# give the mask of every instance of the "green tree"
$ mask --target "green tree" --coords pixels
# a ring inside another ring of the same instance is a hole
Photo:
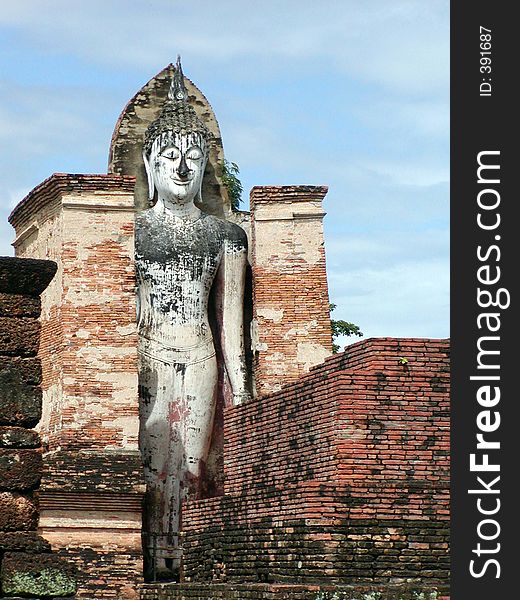
[[[228,192],[232,208],[237,211],[242,200],[243,187],[241,182],[238,177],[239,172],[239,168],[237,164],[233,162],[230,162],[225,159],[222,165],[222,181]]]
[[[332,344],[332,349],[333,353],[338,353],[340,349],[340,346],[334,342],[340,336],[355,336],[362,337],[363,335],[358,325],[342,320],[333,319],[331,316]],[[331,315],[337,305],[333,303],[329,304]]]

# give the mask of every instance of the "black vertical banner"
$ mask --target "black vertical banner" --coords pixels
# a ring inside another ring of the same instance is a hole
[[[452,426],[452,600],[490,600],[520,597],[518,556],[520,509],[520,432],[517,407],[520,402],[520,362],[518,298],[513,287],[520,274],[520,230],[517,219],[520,193],[512,188],[520,169],[518,141],[520,104],[517,93],[519,46],[518,21],[513,15],[515,3],[503,1],[453,0],[451,6],[451,236]]]

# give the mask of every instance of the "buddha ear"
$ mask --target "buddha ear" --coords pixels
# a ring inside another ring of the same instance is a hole
[[[155,191],[155,189],[152,171],[149,161],[149,158],[143,150],[142,156],[147,176],[148,188],[148,194],[149,200],[153,200]]]
[[[204,179],[208,162],[208,157],[206,154],[204,162],[204,169],[203,174],[200,180],[200,184],[195,196],[194,201],[194,202],[200,206],[204,205],[203,204],[202,191]]]
[[[203,178],[202,176],[199,187],[196,193],[194,200],[195,204],[202,205],[203,203],[202,194],[202,190]]]

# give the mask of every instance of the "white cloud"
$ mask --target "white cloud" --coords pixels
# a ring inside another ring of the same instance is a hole
[[[359,326],[366,337],[449,337],[449,267],[446,261],[432,258],[420,261],[406,261],[382,268],[359,268],[351,271],[343,270],[329,270],[329,282],[331,297],[338,306],[333,317],[353,322]],[[342,339],[342,343],[356,341]]]
[[[54,171],[104,172],[112,127],[124,103],[153,74],[181,53],[186,71],[213,104],[221,125],[227,157],[239,163],[245,189],[257,184],[329,184],[325,225],[331,296],[338,305],[336,317],[358,323],[367,335],[447,335],[447,280],[448,154],[449,116],[447,98],[449,69],[448,2],[443,0],[354,1],[269,0],[259,3],[225,0],[214,3],[190,3],[161,0],[142,2],[91,0],[20,0],[1,4],[0,24],[14,42],[3,49],[12,56],[0,81],[0,141],[6,149],[0,169],[0,197],[3,204],[0,228],[0,252],[11,254],[12,229],[4,222],[11,207],[31,188]]]
[[[57,154],[64,151],[70,154],[77,152],[85,153],[85,150],[100,150],[92,147],[98,142],[98,127],[92,127],[104,117],[102,110],[103,98],[94,95],[86,88],[61,86],[52,88],[48,86],[24,85],[13,83],[7,84],[0,81],[0,95],[3,99],[3,103],[0,107],[0,140],[8,151],[7,156],[13,155],[21,157]]]
[[[32,188],[26,187],[19,187],[21,188],[16,188],[7,192],[8,201],[7,203],[8,207],[12,210],[20,201],[22,199],[30,192]]]
[[[54,172],[102,172],[106,170],[106,160],[111,131],[102,127],[104,96],[100,94],[94,95],[84,88],[71,88],[64,86],[53,88],[42,86],[0,82],[0,95],[3,99],[0,109],[0,142],[3,148],[0,170],[0,207],[5,211],[5,219],[12,208],[35,186]],[[3,231],[2,238],[8,237],[11,228]]]
[[[371,171],[388,179],[391,183],[404,186],[426,187],[449,181],[449,164],[447,160],[443,161],[443,164],[434,164],[433,162],[422,159],[401,160],[393,159],[395,160],[377,157],[371,160],[366,156],[359,164],[360,167]]]
[[[420,231],[405,231],[393,230],[386,232],[380,232],[376,237],[369,234],[352,233],[341,236],[335,235],[327,236],[325,244],[328,268],[334,272],[348,272],[357,271],[364,268],[373,268],[381,270],[394,266],[398,262],[440,260],[447,261],[449,250],[449,232],[448,228]]]
[[[428,138],[430,144],[446,144],[449,137],[450,121],[448,89],[445,89],[443,94],[433,98],[411,98],[408,96],[386,97],[374,96],[369,104],[359,104],[355,109],[356,118],[367,126],[378,131],[381,136],[391,136],[396,134],[406,132],[406,138],[411,140],[423,137]]]
[[[280,149],[283,145],[283,138],[275,128],[269,127],[268,123],[255,125],[247,123],[237,123],[235,126],[228,128],[225,143],[227,148],[233,148],[233,155],[240,158],[240,164],[249,166],[270,165],[274,162],[273,159],[280,153]],[[298,156],[293,156],[294,161],[298,161]],[[286,166],[288,162],[283,162]]]
[[[446,34],[450,5],[445,1],[422,2],[403,0],[389,3],[385,0],[374,0],[370,2],[327,0],[317,3],[306,0],[280,2],[269,0],[255,4],[227,0],[203,5],[157,0],[145,3],[132,3],[130,10],[127,1],[115,0],[109,3],[99,0],[91,0],[87,3],[77,0],[19,0],[15,3],[3,4],[0,22],[23,33],[45,53],[65,52],[100,64],[155,68],[160,56],[172,60],[177,52],[209,62],[248,63],[258,62],[268,69],[278,69],[276,59],[304,61],[318,57],[337,66],[345,73],[395,89],[424,94],[444,87],[448,79],[448,62],[449,42]]]
[[[400,231],[396,229],[375,235],[368,233],[357,233],[327,236],[325,240],[330,299],[338,306],[333,317],[358,324],[366,337],[390,336],[399,337],[447,337],[449,333],[449,232],[447,227],[422,231]],[[340,345],[353,342],[357,338],[340,338]]]

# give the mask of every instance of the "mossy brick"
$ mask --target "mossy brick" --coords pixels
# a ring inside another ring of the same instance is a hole
[[[40,324],[37,319],[28,317],[17,318],[15,317],[0,317],[0,354],[18,356],[35,356],[38,350],[40,338]]]
[[[57,271],[57,266],[55,262],[46,260],[12,257],[0,257],[0,293],[19,294],[35,296],[39,296],[47,287]]]
[[[34,531],[16,531],[12,532],[3,532],[0,536],[0,552],[15,551],[21,552],[38,553],[36,554],[51,552],[51,548],[50,543]]]
[[[0,448],[39,448],[41,445],[40,435],[35,431],[20,427],[0,426]]]
[[[40,388],[35,386],[30,385],[24,382],[19,371],[11,369],[0,370],[0,425],[7,425],[31,427],[35,426],[41,418],[42,402],[42,393]]]
[[[0,317],[39,317],[41,310],[41,302],[39,297],[30,296],[18,294],[8,294],[0,292]]]
[[[10,372],[12,377],[16,378],[18,382],[31,385],[39,385],[42,381],[42,373],[41,360],[36,357],[22,357],[0,356],[0,373],[5,371]]]
[[[41,598],[51,598],[73,596],[76,591],[76,581],[75,568],[65,560],[53,554],[42,554],[38,555],[19,552],[6,552],[2,562],[1,573],[2,589],[3,593],[9,596],[17,595],[22,596],[31,596]]]
[[[17,491],[34,489],[38,487],[40,483],[42,471],[42,454],[41,449],[12,449],[0,448],[0,490],[10,490]]]
[[[38,523],[38,507],[31,493],[23,494],[16,492],[0,492],[0,531],[6,532],[11,531],[31,531],[36,530]]]

